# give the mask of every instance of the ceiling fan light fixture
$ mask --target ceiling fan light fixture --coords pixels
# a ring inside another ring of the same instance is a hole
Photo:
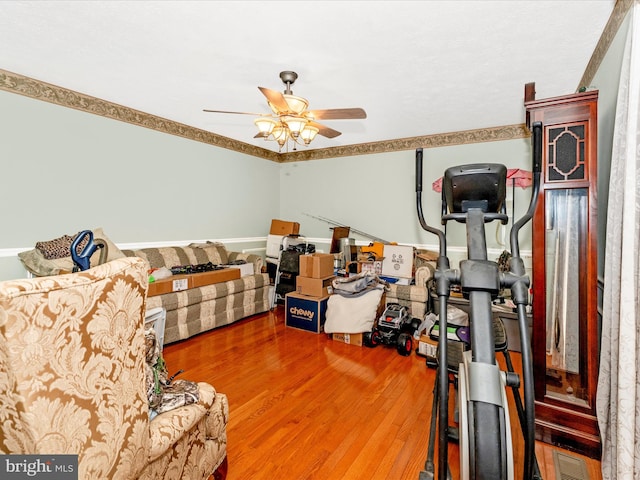
[[[255,119],[254,122],[258,129],[260,135],[266,139],[272,132],[277,124],[277,122],[270,118],[266,117],[260,117],[262,118]]]
[[[299,115],[305,111],[308,106],[308,101],[304,98],[296,96],[289,94],[282,94],[291,112],[296,113],[294,114]]]
[[[318,128],[307,124],[305,126],[300,133],[300,136],[304,142],[305,145],[309,145],[314,139],[317,134],[318,134],[319,130]]]
[[[286,124],[290,133],[293,138],[297,138],[308,122],[306,118],[302,117],[292,116],[286,116],[282,118]]]
[[[282,147],[287,140],[288,136],[288,130],[286,126],[281,123],[275,126],[271,134],[274,140]]]
[[[309,103],[307,99],[293,95],[291,88],[298,76],[294,71],[284,71],[280,73],[280,77],[286,87],[283,93],[263,87],[257,87],[265,97],[272,114],[267,114],[233,111],[211,110],[205,108],[204,112],[249,115],[255,116],[254,122],[259,132],[253,137],[277,142],[281,152],[285,144],[287,153],[291,145],[294,152],[298,144],[307,146],[319,135],[328,138],[334,138],[342,134],[340,132],[316,122],[316,120],[361,119],[366,118],[366,112],[361,108],[351,108],[312,110],[307,110]]]

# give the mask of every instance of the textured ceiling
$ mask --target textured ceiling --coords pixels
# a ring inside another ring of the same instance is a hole
[[[323,122],[343,134],[333,139],[318,137],[309,148],[325,148],[524,123],[523,95],[525,83],[536,82],[536,98],[546,98],[575,92],[614,7],[616,0],[384,1],[5,1],[0,2],[0,68],[257,146],[277,151],[276,143],[252,138],[256,132],[252,116],[205,113],[202,108],[268,113],[267,103],[257,86],[283,91],[279,71],[295,70],[299,75],[292,92],[309,100],[311,109],[363,107],[369,116],[363,120],[335,120]]]

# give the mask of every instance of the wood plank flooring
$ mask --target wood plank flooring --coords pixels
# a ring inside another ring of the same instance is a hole
[[[436,371],[425,367],[425,360],[414,353],[409,357],[401,357],[394,349],[381,346],[374,349],[349,345],[331,340],[327,336],[285,327],[283,307],[278,306],[274,311],[252,317],[181,342],[165,346],[164,354],[170,374],[184,368],[179,378],[208,382],[229,397],[230,417],[228,428],[228,480],[326,480],[359,479],[417,480],[426,457],[433,384]],[[553,447],[539,442],[536,449],[544,480],[554,480]],[[521,472],[522,435],[513,427],[517,461],[516,472]],[[458,477],[457,447],[450,445],[449,452],[450,465],[454,478]],[[591,480],[600,480],[600,463],[586,458]],[[518,421],[512,407],[512,419]]]

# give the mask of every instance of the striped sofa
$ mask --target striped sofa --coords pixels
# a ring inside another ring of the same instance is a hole
[[[199,333],[232,323],[240,319],[269,310],[269,278],[267,273],[262,273],[263,258],[258,255],[230,251],[221,243],[208,242],[183,246],[152,248],[146,248],[135,250],[121,250],[125,255],[139,257],[145,260],[150,269],[157,268],[204,264],[210,262],[216,265],[225,265],[238,260],[243,260],[254,265],[254,274],[243,276],[239,279],[150,297],[147,298],[147,309],[163,307],[167,312],[164,336],[165,344],[189,338]]]

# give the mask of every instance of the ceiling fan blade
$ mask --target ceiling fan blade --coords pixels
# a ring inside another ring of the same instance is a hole
[[[340,109],[336,109],[314,110],[307,112],[312,115],[314,119],[323,120],[348,119],[365,119],[367,116],[365,111],[361,108],[344,108]]]
[[[327,138],[334,138],[342,134],[338,131],[325,126],[316,122],[310,121],[309,123],[313,126],[319,129],[319,130],[318,134],[323,136]]]
[[[264,94],[273,109],[275,108],[274,113],[285,112],[289,111],[289,106],[286,101],[284,97],[280,92],[273,90],[268,89],[264,87],[258,87],[260,91]]]
[[[259,113],[243,112],[231,111],[215,110],[207,109],[203,109],[204,112],[213,113],[234,114],[246,115],[259,116],[271,116],[271,114]]]

